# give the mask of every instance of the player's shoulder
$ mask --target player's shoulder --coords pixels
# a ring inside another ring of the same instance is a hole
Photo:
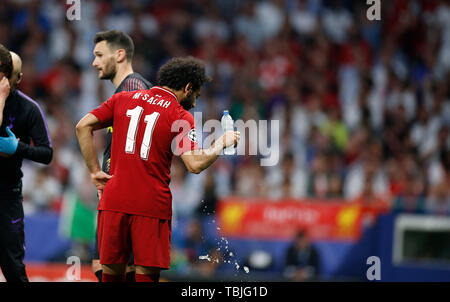
[[[121,91],[114,94],[113,96],[120,97],[129,95],[133,95],[136,91],[131,91],[123,90],[125,91]]]
[[[133,91],[146,89],[150,89],[153,85],[140,74],[138,73],[133,73],[128,76],[125,79],[120,85],[118,89],[118,91]]]
[[[143,88],[141,89],[149,89],[153,87],[153,84],[141,75],[142,74],[137,73],[133,73],[130,78],[132,79],[136,79],[138,82],[138,83],[142,84]]]
[[[27,110],[35,111],[39,111],[41,110],[40,106],[37,101],[36,101],[21,91],[19,90],[15,90],[14,92],[16,99],[20,102],[20,106],[26,111]]]
[[[135,94],[137,92],[135,91],[121,91],[116,93],[111,96],[111,99],[122,99],[127,98]]]
[[[192,113],[186,110],[177,102],[177,106],[174,107],[174,111],[175,111],[178,118],[179,119],[184,120],[188,120],[186,121],[192,122],[194,121],[194,117],[193,117]]]
[[[113,104],[118,104],[124,102],[128,102],[131,98],[132,100],[134,93],[137,91],[121,91],[114,94],[108,99],[106,103]]]

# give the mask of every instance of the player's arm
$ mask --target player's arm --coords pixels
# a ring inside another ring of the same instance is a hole
[[[45,118],[41,110],[37,104],[36,104],[31,111],[28,116],[28,123],[29,133],[31,138],[33,142],[33,145],[31,145],[18,141],[17,148],[15,154],[27,159],[37,162],[45,164],[49,164],[51,162],[53,155],[53,147],[52,149],[50,134],[46,123]]]
[[[0,82],[0,125],[2,124],[3,120],[3,112],[6,100],[10,92],[10,88],[8,79],[5,77],[3,77]]]
[[[100,167],[99,162],[95,148],[94,144],[93,131],[104,128],[106,128],[94,114],[89,113],[80,120],[76,126],[76,132],[81,151],[88,168],[90,172],[91,178],[97,188],[100,197],[103,190],[104,186],[111,176],[103,172]]]
[[[37,162],[44,164],[48,164],[51,162],[53,154],[53,150],[51,146],[51,141],[47,125],[46,124],[45,119],[37,103],[30,111],[26,113],[27,121],[27,128],[33,143],[32,145],[20,141],[9,127],[6,128],[7,137],[0,137],[0,156],[7,157],[14,155]]]
[[[238,142],[240,138],[240,133],[236,131],[228,131],[221,136],[218,140],[216,140],[212,146],[206,149],[198,149],[186,152],[181,155],[181,157],[185,165],[189,172],[197,174],[201,172],[210,166],[219,156],[224,148],[234,145],[236,147]]]

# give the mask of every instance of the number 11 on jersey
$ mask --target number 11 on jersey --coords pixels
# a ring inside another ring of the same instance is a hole
[[[126,115],[131,118],[128,129],[127,134],[125,149],[125,153],[133,154],[135,151],[136,138],[140,119],[144,109],[138,105],[136,108],[127,110]],[[140,152],[140,156],[143,160],[147,160],[151,144],[151,139],[155,126],[160,114],[157,112],[153,112],[153,113],[145,116],[144,121],[146,125],[141,147]]]

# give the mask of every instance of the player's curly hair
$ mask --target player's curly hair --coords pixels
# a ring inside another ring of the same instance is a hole
[[[204,83],[210,82],[211,78],[205,75],[205,64],[200,60],[190,56],[188,57],[177,57],[173,58],[159,68],[157,80],[159,86],[166,86],[175,90],[179,90],[186,86],[190,82],[192,86],[192,91],[196,91],[202,87]]]
[[[0,72],[4,73],[7,78],[9,78],[11,76],[13,68],[12,58],[10,53],[8,49],[1,44],[0,45]]]

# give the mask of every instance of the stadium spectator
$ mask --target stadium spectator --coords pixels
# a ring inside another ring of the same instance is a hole
[[[395,199],[393,205],[393,211],[398,212],[419,213],[424,213],[426,205],[425,206],[426,199],[422,177],[418,175],[403,175],[406,173],[400,172],[402,178],[404,179],[404,183],[399,193]]]
[[[284,272],[283,271],[284,276],[292,281],[307,281],[318,280],[320,277],[320,257],[317,250],[309,241],[306,234],[302,231],[299,231],[296,236],[294,241],[289,247],[286,252]]]
[[[431,188],[425,207],[426,207],[426,212],[430,214],[437,215],[450,215],[450,190],[446,182],[447,181],[442,181],[442,182]]]
[[[373,208],[386,210],[390,209],[390,205],[388,201],[381,195],[378,195],[374,193],[373,187],[372,182],[373,184],[373,178],[372,180],[370,177],[365,179],[364,183],[364,187],[362,192],[357,198],[353,200],[354,203],[367,207],[371,207]]]

